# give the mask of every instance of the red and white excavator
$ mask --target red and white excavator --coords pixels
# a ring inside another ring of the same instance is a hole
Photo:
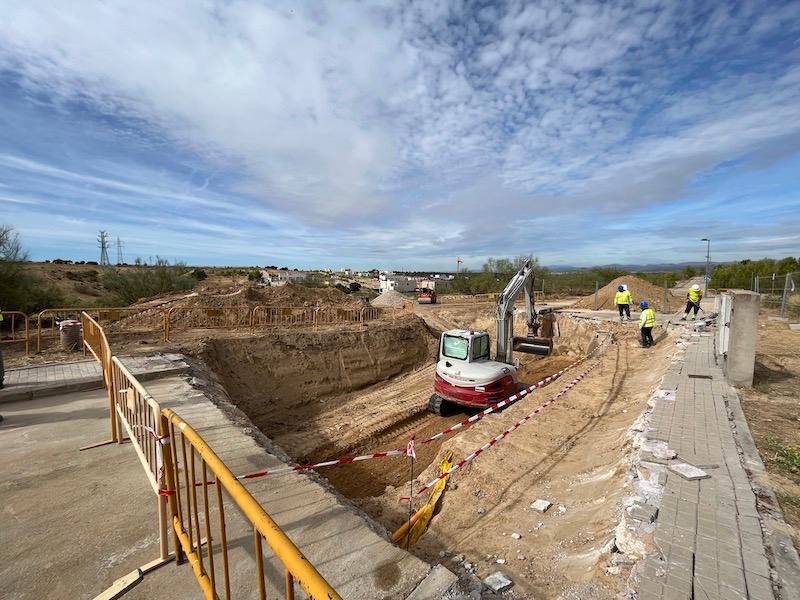
[[[530,263],[526,263],[512,279],[498,298],[496,309],[496,351],[494,361],[490,357],[490,339],[488,331],[456,329],[443,332],[440,339],[434,385],[434,394],[429,398],[428,410],[441,416],[451,403],[468,407],[485,408],[510,396],[519,390],[517,371],[513,364],[513,351],[528,353],[546,356],[552,353],[554,316],[551,310],[536,313],[533,290],[534,272]],[[524,293],[526,308],[527,337],[513,337],[514,302]],[[544,337],[537,337],[540,327]]]

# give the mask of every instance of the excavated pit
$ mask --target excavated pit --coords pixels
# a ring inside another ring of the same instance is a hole
[[[403,448],[412,434],[422,440],[478,411],[454,409],[451,415],[440,417],[427,412],[427,401],[431,393],[438,332],[414,314],[396,320],[324,330],[285,330],[251,338],[219,338],[207,340],[200,356],[215,373],[231,399],[261,431],[280,446],[298,463],[311,463],[348,455]],[[389,486],[397,485],[410,477],[405,460],[391,458],[320,469],[320,473],[345,495],[353,499],[378,496]],[[573,325],[567,324],[568,331],[556,340],[554,356],[540,357],[520,354],[520,378],[523,383],[534,383],[575,361],[591,347],[592,332],[575,333]],[[417,446],[416,470],[426,469],[435,458],[442,441]],[[459,326],[489,327],[485,314],[476,319],[469,314],[458,316]]]
[[[632,449],[628,432],[669,364],[675,346],[666,332],[657,332],[658,345],[649,350],[639,349],[637,323],[604,323],[559,316],[554,356],[544,357],[517,354],[521,382],[533,383],[586,356],[596,345],[597,331],[613,332],[616,341],[600,359],[600,366],[565,397],[453,476],[429,530],[411,551],[432,564],[443,561],[452,571],[459,568],[441,556],[464,555],[481,578],[496,570],[499,557],[519,593],[554,599],[567,593],[598,592],[597,598],[611,598],[625,583],[606,574],[603,553],[617,524],[628,480]],[[420,441],[465,418],[464,412],[441,418],[427,412],[427,401],[431,393],[438,332],[451,327],[487,328],[494,335],[493,306],[477,307],[429,307],[397,320],[319,331],[285,330],[254,338],[216,339],[206,341],[201,356],[227,390],[230,398],[258,427],[299,463],[404,447],[412,433]],[[391,532],[408,517],[408,507],[397,500],[409,491],[409,461],[398,456],[317,470],[344,495]],[[432,479],[445,451],[453,450],[457,459],[464,457],[556,393],[585,366],[596,361],[595,356],[554,383],[505,410],[432,444],[416,444],[415,489]],[[546,515],[531,512],[528,505],[539,497],[555,503]],[[515,329],[524,331],[521,317],[516,318]],[[509,539],[512,532],[521,533],[522,540]]]

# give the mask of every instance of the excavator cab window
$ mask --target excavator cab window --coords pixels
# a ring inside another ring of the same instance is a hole
[[[442,347],[442,354],[446,357],[461,360],[467,359],[469,348],[469,339],[457,336],[444,334],[444,337]]]
[[[477,337],[473,338],[472,347],[472,360],[476,360],[480,359],[489,358],[489,335],[482,335]]]

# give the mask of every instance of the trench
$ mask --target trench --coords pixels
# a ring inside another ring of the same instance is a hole
[[[254,424],[299,464],[313,463],[339,457],[404,448],[412,434],[421,441],[479,411],[456,407],[445,417],[427,412],[427,402],[432,390],[437,334],[414,314],[395,321],[320,330],[285,330],[251,338],[217,338],[206,341],[201,356],[226,389],[231,401],[247,414]],[[398,456],[317,469],[319,473],[348,498],[357,499],[380,496],[388,486],[397,486],[411,479],[410,462]],[[589,346],[591,334],[582,339],[556,340],[556,353],[549,357],[520,355],[520,382],[530,384],[552,374],[578,359]],[[444,440],[459,434],[455,433],[442,439],[416,446],[415,475],[429,467],[436,457]],[[458,322],[468,326],[484,326],[484,315],[449,315],[446,322]]]

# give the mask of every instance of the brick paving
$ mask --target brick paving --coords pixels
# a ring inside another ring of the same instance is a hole
[[[668,472],[656,522],[655,541],[661,554],[647,558],[639,590],[640,600],[675,600],[682,599],[731,600],[735,599],[770,600],[775,599],[755,496],[742,462],[730,422],[728,402],[739,402],[715,361],[713,339],[710,333],[691,334],[683,361],[673,362],[662,384],[662,389],[669,393],[658,393],[647,438],[664,442],[678,455],[671,463],[685,462],[705,470],[710,477],[690,482],[676,473]]]
[[[99,364],[95,359],[63,363],[52,363],[5,370],[5,388],[0,391],[0,403],[53,395],[102,387],[102,372]],[[124,365],[141,379],[186,371],[188,367],[180,355],[165,354],[145,356],[124,356],[120,358]]]

